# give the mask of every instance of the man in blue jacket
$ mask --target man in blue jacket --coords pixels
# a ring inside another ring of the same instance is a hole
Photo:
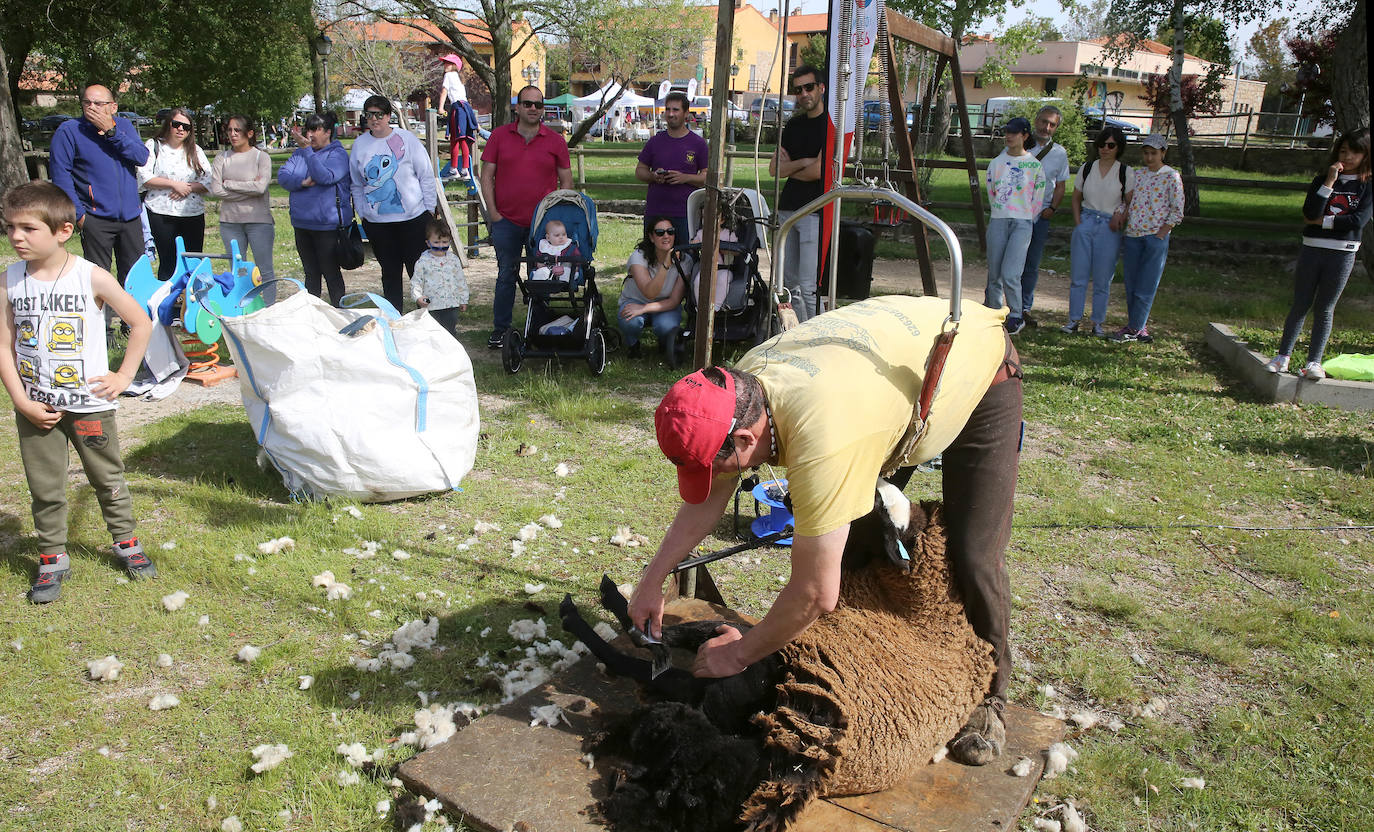
[[[76,207],[77,225],[81,232],[83,256],[101,268],[114,273],[121,287],[131,266],[144,252],[140,198],[135,168],[146,163],[149,153],[131,122],[116,115],[117,105],[115,97],[104,85],[90,85],[83,91],[81,101],[83,117],[62,122],[52,137],[50,152],[51,180],[71,198]],[[118,270],[111,269],[112,260],[117,260]]]

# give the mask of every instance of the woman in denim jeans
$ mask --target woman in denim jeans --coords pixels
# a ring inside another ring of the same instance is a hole
[[[1180,175],[1176,170],[1164,164],[1167,141],[1162,134],[1151,134],[1143,140],[1142,155],[1145,166],[1138,174],[1123,246],[1123,264],[1128,320],[1128,324],[1111,337],[1119,342],[1152,342],[1146,326],[1168,253],[1170,232],[1183,218],[1184,193]]]
[[[1103,326],[1108,306],[1110,285],[1113,278],[1134,185],[1134,172],[1118,158],[1125,147],[1125,135],[1118,127],[1107,127],[1101,131],[1095,143],[1099,157],[1085,164],[1077,175],[1072,204],[1076,226],[1071,239],[1069,320],[1060,330],[1066,333],[1080,332],[1080,320],[1084,313],[1088,284],[1093,284],[1091,335],[1105,337]]]
[[[687,283],[686,276],[692,274],[696,264],[675,249],[675,227],[671,218],[657,216],[652,219],[644,238],[631,254],[627,264],[628,275],[624,282],[619,301],[617,323],[626,343],[628,357],[637,358],[640,354],[640,336],[646,325],[655,332],[659,345],[671,367],[676,367],[678,358],[675,349],[682,319],[682,303]]]

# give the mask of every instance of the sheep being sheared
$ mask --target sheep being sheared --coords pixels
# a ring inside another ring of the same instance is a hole
[[[597,751],[628,761],[614,774],[609,795],[599,806],[604,818],[617,830],[667,830],[705,832],[730,829],[783,830],[816,797],[867,793],[890,787],[922,763],[957,731],[984,695],[994,671],[990,645],[974,636],[950,578],[940,504],[910,505],[893,486],[881,482],[874,510],[852,524],[843,559],[838,606],[782,649],[732,677],[701,680],[674,668],[651,681],[648,662],[621,654],[591,632],[568,596],[560,609],[565,627],[579,638],[614,672],[640,680],[651,697],[673,700],[642,707],[607,732]],[[694,649],[714,636],[720,620],[664,627],[664,644]],[[628,629],[626,603],[608,579],[603,579],[603,602]]]

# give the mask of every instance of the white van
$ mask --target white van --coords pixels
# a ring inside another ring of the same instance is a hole
[[[1035,104],[1058,102],[1062,106],[1063,100],[1057,97],[1042,97],[1038,98],[1016,97],[994,97],[987,100],[984,104],[978,126],[981,131],[999,132],[996,128],[1006,121],[1011,107],[1022,102],[1031,102]]]

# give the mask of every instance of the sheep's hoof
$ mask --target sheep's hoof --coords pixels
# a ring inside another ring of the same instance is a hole
[[[1005,727],[1001,712],[1001,701],[989,699],[975,708],[969,719],[949,744],[949,757],[963,764],[979,766],[988,764],[999,757],[1006,740]]]

